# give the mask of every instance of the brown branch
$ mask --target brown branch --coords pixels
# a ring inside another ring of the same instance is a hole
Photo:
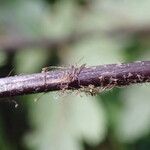
[[[23,37],[15,37],[9,36],[11,37],[7,36],[9,37],[1,37],[0,40],[0,49],[2,50],[9,51],[13,51],[22,50],[26,48],[32,48],[30,47],[40,48],[38,47],[47,48],[51,48],[60,46],[66,43],[70,43],[71,39],[71,38],[56,39],[52,38],[37,38],[35,39]]]
[[[1,36],[0,39],[0,50],[11,51],[15,51],[20,50],[25,48],[36,47],[51,48],[56,47],[60,47],[63,45],[64,45],[76,42],[81,39],[92,35],[100,35],[112,37],[119,35],[130,35],[135,34],[141,37],[149,36],[150,34],[150,29],[149,25],[145,26],[130,26],[122,27],[110,30],[104,30],[96,29],[82,32],[78,32],[72,33],[69,35],[65,37],[59,38],[47,38],[45,37],[41,38],[37,38],[33,39],[28,37],[23,37]]]
[[[7,97],[27,94],[51,91],[62,90],[76,90],[81,89],[90,92],[90,93],[94,95],[95,89],[100,88],[105,89],[114,87],[118,87],[127,86],[133,84],[141,83],[150,82],[150,61],[140,61],[142,62],[137,62],[125,64],[111,64],[92,67],[87,67],[83,65],[82,66],[77,68],[73,66],[68,68],[64,68],[58,69],[51,71],[46,71],[46,70],[41,73],[34,74],[28,75],[15,76],[3,78],[0,79],[0,97]]]

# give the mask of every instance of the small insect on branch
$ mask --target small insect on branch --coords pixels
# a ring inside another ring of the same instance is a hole
[[[95,95],[95,94],[104,90],[111,89],[115,87],[119,87],[126,86],[133,84],[150,82],[150,61],[138,61],[140,62],[126,63],[112,64],[89,67],[88,68],[85,64],[79,67],[72,66],[67,68],[57,69],[49,71],[47,69],[43,69],[41,73],[26,75],[15,76],[3,78],[0,79],[0,97],[6,97],[35,93],[51,91],[62,90],[79,90],[90,93],[91,95]]]

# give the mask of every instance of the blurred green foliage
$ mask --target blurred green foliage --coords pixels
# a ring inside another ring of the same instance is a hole
[[[42,67],[53,65],[78,65],[86,63],[88,65],[95,65],[133,61],[138,60],[149,60],[150,56],[150,19],[149,15],[150,11],[150,0],[139,1],[135,0],[92,0],[25,0],[15,0],[11,1],[7,0],[0,0],[0,41],[7,37],[26,37],[30,39],[40,39],[44,38],[61,39],[75,35],[79,37],[74,42],[62,43],[58,46],[54,46],[51,48],[46,47],[30,48],[22,48],[11,51],[0,48],[0,68],[1,76],[7,76],[14,67],[12,74],[21,74],[32,73],[41,71]],[[17,110],[11,102],[4,103],[2,98],[0,105],[0,149],[5,150],[96,150],[150,150],[150,84],[144,85],[137,85],[120,89],[115,89],[107,92],[101,93],[97,96],[93,97],[82,94],[78,91],[73,93],[65,93],[57,92],[44,94],[36,104],[33,100],[40,95],[38,94],[13,98],[20,104]],[[77,35],[84,34],[81,36]]]

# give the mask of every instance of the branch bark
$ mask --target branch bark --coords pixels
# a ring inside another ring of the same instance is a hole
[[[81,89],[90,92],[91,94],[95,94],[95,92],[97,88],[102,89],[110,89],[108,88],[127,86],[133,84],[150,82],[150,61],[139,61],[139,62],[119,64],[113,64],[103,65],[91,67],[87,67],[84,65],[77,67],[72,66],[67,68],[63,68],[50,71],[46,70],[40,73],[28,75],[24,75],[8,77],[0,79],[0,97],[8,97],[22,95],[26,94],[43,92],[61,90],[76,90]]]

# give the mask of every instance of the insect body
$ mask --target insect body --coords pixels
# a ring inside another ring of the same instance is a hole
[[[61,81],[61,83],[60,87],[63,91],[69,88],[69,84],[74,81],[77,80],[79,85],[80,83],[80,82],[78,78],[78,77],[81,72],[85,67],[85,64],[81,65],[80,67],[76,67],[72,65],[70,68],[71,69],[68,69],[64,67],[46,67],[42,69],[42,73],[45,73],[44,80],[44,84],[47,89],[47,84],[46,77],[47,79],[47,74],[46,74],[49,70],[49,69],[53,68],[52,69],[54,68],[55,69],[62,69],[63,73],[62,72],[62,76],[59,81]]]

